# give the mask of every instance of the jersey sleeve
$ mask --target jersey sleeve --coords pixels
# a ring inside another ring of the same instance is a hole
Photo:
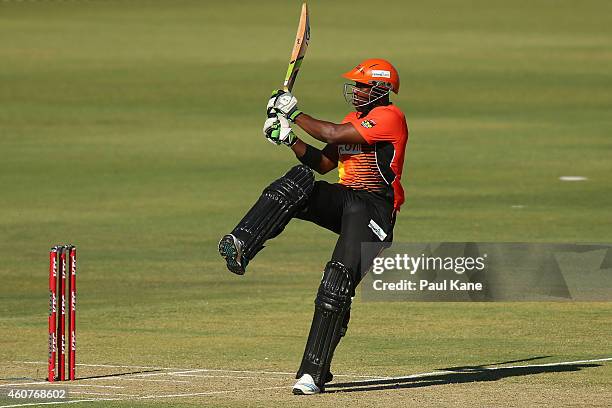
[[[355,112],[349,112],[344,118],[341,123],[343,124],[345,123],[349,123],[356,118],[356,116]]]
[[[356,117],[354,117],[349,120],[369,145],[376,142],[389,141],[395,140],[401,132],[402,119],[392,111],[385,109],[375,109],[365,117],[360,119]]]

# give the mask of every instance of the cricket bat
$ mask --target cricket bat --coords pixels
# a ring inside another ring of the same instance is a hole
[[[291,91],[296,79],[310,40],[310,28],[308,10],[306,2],[304,2],[302,6],[300,19],[297,32],[294,46],[292,52],[287,72],[285,78],[283,88],[286,91]]]

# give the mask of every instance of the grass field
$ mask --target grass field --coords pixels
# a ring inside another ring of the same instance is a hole
[[[295,221],[258,256],[242,279],[227,272],[216,251],[218,238],[232,228],[266,185],[296,161],[290,151],[267,143],[261,134],[266,99],[272,89],[281,85],[298,19],[300,1],[178,1],[0,1],[0,252],[0,388],[45,378],[47,351],[47,252],[53,243],[72,242],[79,246],[78,385],[71,388],[72,399],[105,398],[118,400],[76,403],[70,406],[310,406],[353,405],[379,407],[608,406],[612,396],[612,362],[541,365],[612,357],[612,303],[370,303],[355,301],[349,333],[337,350],[334,367],[340,391],[305,399],[291,396],[292,375],[301,358],[321,269],[329,257],[335,236],[303,221]],[[367,56],[391,59],[402,75],[401,94],[394,100],[406,113],[411,131],[403,179],[407,197],[395,227],[395,241],[612,242],[612,3],[608,1],[392,1],[384,2],[311,0],[312,40],[294,91],[304,112],[336,122],[349,110],[342,97],[342,73]],[[444,370],[436,376],[374,384],[361,381]],[[540,367],[485,370],[485,366],[502,367],[532,364]],[[561,182],[560,176],[584,176],[585,182]]]

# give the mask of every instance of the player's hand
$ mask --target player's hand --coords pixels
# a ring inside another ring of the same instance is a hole
[[[297,137],[290,126],[289,121],[283,116],[279,114],[277,117],[279,121],[280,125],[280,130],[279,139],[281,143],[285,145],[290,147],[297,142]]]
[[[284,144],[290,147],[297,142],[297,137],[294,132],[293,132],[287,119],[280,115],[274,114],[274,116],[265,120],[263,131],[265,137],[272,143],[276,145]]]
[[[281,143],[280,138],[281,124],[276,114],[272,117],[268,117],[265,122],[263,128],[263,133],[267,140],[276,145],[280,145]]]
[[[276,90],[272,92],[271,97],[270,97],[266,107],[266,114],[268,118],[273,118],[277,116],[277,114],[274,108],[274,105],[277,98],[279,94],[277,93],[285,91]]]
[[[270,106],[277,112],[281,114],[289,120],[294,121],[302,112],[298,109],[297,105],[298,101],[290,92],[279,90],[275,90],[272,94],[267,106]]]

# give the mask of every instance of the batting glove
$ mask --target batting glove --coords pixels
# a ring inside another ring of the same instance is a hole
[[[263,132],[268,141],[276,145],[283,144],[290,147],[296,143],[298,138],[292,130],[287,119],[280,115],[274,115],[276,116],[266,119],[264,125]]]
[[[289,147],[293,146],[297,141],[297,137],[290,126],[289,122],[284,116],[278,115],[278,119],[281,125],[280,130],[279,139],[281,143]]]
[[[281,145],[280,137],[281,125],[278,118],[275,114],[274,117],[267,118],[264,124],[263,129],[263,133],[267,140],[272,143],[276,145]]]
[[[272,94],[267,106],[271,106],[274,110],[293,122],[302,112],[298,109],[297,105],[298,101],[290,92],[279,90],[275,90]]]
[[[277,114],[274,108],[274,105],[277,98],[279,94],[279,92],[284,92],[282,91],[276,90],[272,92],[271,97],[270,97],[266,107],[266,114],[268,118],[272,118],[277,116]]]

